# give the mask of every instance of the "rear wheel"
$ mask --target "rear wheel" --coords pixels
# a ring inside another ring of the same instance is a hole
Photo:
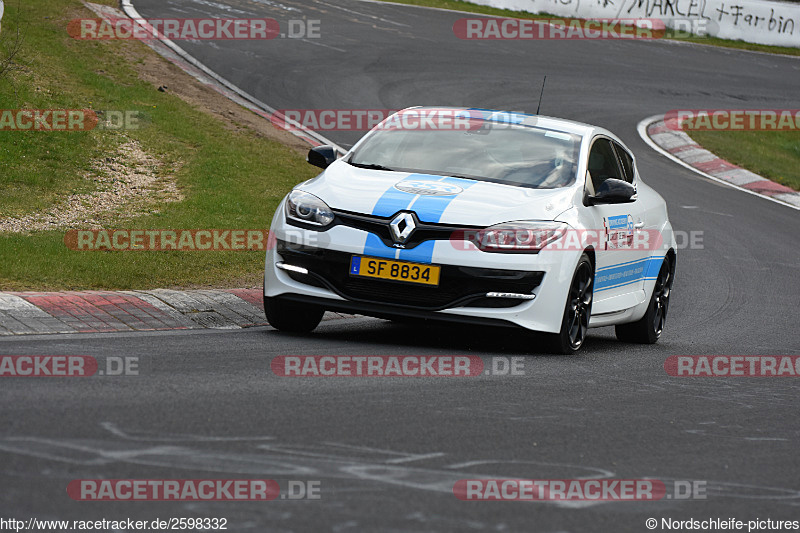
[[[290,302],[276,298],[271,298],[264,296],[264,307],[266,318],[271,326],[281,331],[301,333],[309,332],[315,329],[320,322],[324,313],[324,309],[311,305],[294,302]]]
[[[617,325],[615,329],[618,340],[625,342],[644,344],[654,344],[662,334],[666,319],[671,291],[673,277],[670,259],[665,257],[660,269],[647,311],[641,319],[633,323]]]
[[[593,288],[594,270],[591,262],[587,254],[583,254],[578,263],[570,287],[559,333],[548,335],[550,348],[554,352],[562,354],[575,354],[582,346],[588,331],[593,295]]]

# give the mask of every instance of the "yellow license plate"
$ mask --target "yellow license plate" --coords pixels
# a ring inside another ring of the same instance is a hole
[[[439,281],[441,267],[430,265],[360,256],[351,256],[350,275],[361,276],[405,282],[437,286]]]

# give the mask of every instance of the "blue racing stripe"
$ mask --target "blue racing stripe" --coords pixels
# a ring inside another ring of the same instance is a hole
[[[631,265],[635,263],[640,263],[649,259],[650,258],[642,258],[631,261],[613,264],[596,270],[599,273],[608,270],[612,269],[616,269],[625,265]]]
[[[396,188],[395,185],[404,181],[417,181],[422,180],[439,181],[444,178],[440,176],[435,176],[420,174],[411,174],[402,179],[400,182],[393,183],[383,194],[378,200],[373,209],[372,214],[377,216],[388,217],[393,215],[399,211],[406,209],[413,202],[416,195],[412,193],[402,191]]]
[[[656,277],[664,258],[659,256],[651,256],[651,257],[635,261],[614,265],[598,270],[595,279],[595,292],[606,290],[638,282],[644,279],[652,279],[651,275]]]
[[[386,217],[392,216],[399,211],[406,209],[409,204],[413,201],[414,195],[400,190],[396,189],[393,184],[380,198],[373,209],[372,214],[377,216]]]
[[[400,250],[399,259],[402,260],[429,264],[432,262],[432,258],[435,241],[430,240],[422,243],[412,249]]]
[[[364,251],[363,253],[368,256],[384,258],[394,259],[396,254],[397,249],[386,246],[378,236],[372,233],[368,233],[366,241]]]
[[[377,216],[388,217],[395,214],[399,211],[408,210],[414,211],[421,222],[438,223],[445,210],[457,195],[440,196],[432,195],[418,195],[398,190],[393,184],[379,199],[373,209],[372,214]],[[425,263],[431,263],[434,245],[434,241],[427,241],[409,250],[399,249],[387,246],[376,235],[369,233],[365,243],[364,254],[384,258],[397,258],[403,260]],[[410,174],[400,181],[435,181],[459,186],[465,190],[475,184],[475,180],[420,174]]]
[[[656,279],[659,273],[663,262],[663,258],[651,257],[648,263],[647,268],[645,274],[645,279]]]
[[[439,222],[444,211],[457,196],[457,195],[446,196],[422,195],[407,208],[414,211],[421,222],[435,223]],[[456,185],[465,190],[477,183],[473,180],[447,177],[437,180],[447,184]]]

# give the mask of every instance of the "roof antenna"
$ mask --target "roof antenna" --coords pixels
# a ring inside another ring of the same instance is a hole
[[[536,115],[539,115],[542,99],[545,85],[546,81],[546,74],[544,77],[542,86],[540,96],[539,102],[537,108]]]

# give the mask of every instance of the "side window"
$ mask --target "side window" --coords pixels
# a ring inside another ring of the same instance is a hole
[[[594,191],[607,179],[612,178],[625,179],[625,175],[622,172],[610,140],[605,138],[597,138],[594,142],[590,150],[588,164],[588,171],[590,175]]]
[[[620,160],[625,174],[624,178],[627,182],[632,183],[635,176],[633,160],[632,156],[620,145],[614,141],[614,148],[615,148]]]

